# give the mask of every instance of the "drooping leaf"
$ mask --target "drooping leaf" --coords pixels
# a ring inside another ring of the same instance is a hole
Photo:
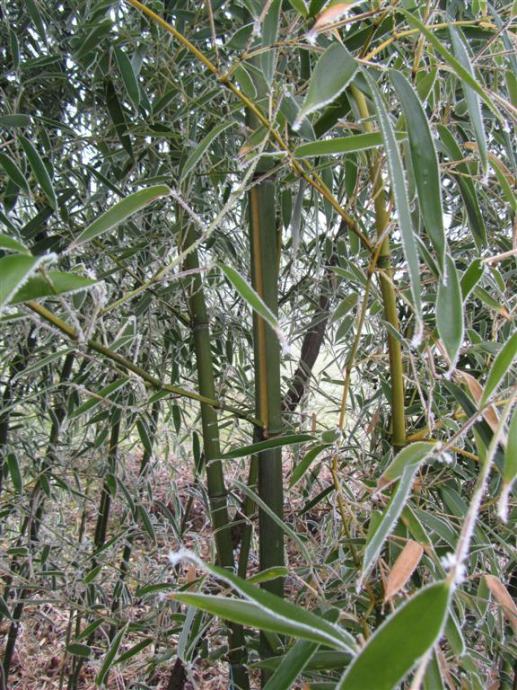
[[[384,471],[378,483],[378,487],[383,487],[401,477],[406,467],[411,466],[418,466],[423,460],[431,455],[434,447],[430,442],[419,441],[408,445],[401,450],[399,452]]]
[[[0,258],[0,311],[8,304],[13,297],[24,285],[31,276],[35,273],[38,268],[45,259],[45,257],[37,257],[30,255],[22,254],[13,254]]]
[[[437,127],[439,134],[442,148],[450,160],[455,164],[453,176],[457,183],[464,201],[470,228],[477,247],[481,249],[486,246],[487,240],[487,235],[485,221],[481,212],[475,186],[470,178],[470,173],[466,164],[461,161],[465,158],[453,135],[448,128],[443,125]]]
[[[309,434],[293,434],[289,435],[275,437],[253,444],[234,449],[222,455],[222,459],[232,459],[244,457],[258,453],[273,448],[282,447],[288,445],[295,445],[314,440],[314,436]]]
[[[333,42],[319,59],[310,80],[306,97],[300,110],[296,121],[293,126],[295,130],[300,126],[304,118],[311,113],[316,111],[335,100],[345,89],[353,78],[357,71],[358,65],[356,61],[346,48],[341,43]]]
[[[234,121],[230,119],[226,119],[211,129],[209,133],[205,136],[188,157],[183,167],[180,179],[184,180],[186,176],[190,173],[215,139],[224,131],[234,124]]]
[[[464,273],[461,279],[461,286],[463,302],[465,302],[467,298],[475,287],[484,274],[485,268],[483,262],[479,259],[474,259],[468,268]]]
[[[483,407],[491,396],[497,389],[506,374],[512,365],[517,355],[517,332],[510,336],[506,342],[501,348],[494,360],[491,367],[483,390],[483,394],[479,405]]]
[[[445,265],[446,243],[441,195],[441,185],[437,153],[427,117],[423,107],[414,89],[401,72],[390,70],[390,76],[397,93],[404,112],[409,138],[409,144],[419,203],[424,224],[438,257],[438,262],[443,275],[445,272]]]
[[[95,679],[96,685],[103,686],[110,670],[114,662],[115,657],[127,631],[128,625],[127,623],[115,636],[104,658],[100,669]]]
[[[439,281],[436,302],[436,323],[439,336],[443,343],[450,359],[451,370],[455,368],[458,356],[464,338],[464,326],[463,303],[461,287],[455,264],[451,257],[447,254],[446,261],[446,270],[443,279]]]
[[[228,583],[242,596],[269,613],[274,614],[283,621],[296,624],[300,630],[313,628],[317,630],[319,638],[298,636],[304,639],[319,641],[328,644],[346,651],[353,651],[356,646],[353,637],[340,626],[329,622],[323,618],[278,596],[252,584],[229,571],[218,566],[207,564],[207,570],[216,577]]]
[[[292,487],[302,478],[316,457],[324,450],[329,447],[329,444],[319,444],[307,451],[307,452],[303,458],[294,468],[290,479],[289,486]]]
[[[0,234],[0,249],[9,252],[20,254],[25,254],[30,255],[30,252],[25,245],[9,236],[8,235]]]
[[[370,535],[364,551],[361,572],[358,583],[358,587],[362,585],[374,566],[377,559],[381,552],[386,540],[395,527],[402,511],[410,495],[417,470],[419,465],[415,463],[408,463],[404,468],[401,476],[393,491],[391,498],[379,522]]]
[[[93,395],[89,400],[80,405],[71,412],[69,416],[71,418],[76,418],[88,411],[93,409],[99,405],[105,400],[110,398],[115,392],[128,383],[128,377],[122,377],[104,387]]]
[[[225,265],[221,265],[220,267],[226,277],[236,290],[244,301],[261,317],[266,321],[278,335],[280,331],[277,318],[254,289],[236,270],[229,266]]]
[[[371,688],[377,690],[393,690],[414,666],[417,662],[438,640],[442,632],[448,610],[450,597],[450,586],[442,581],[424,588],[392,614],[375,632],[368,640],[361,652],[351,663],[338,685],[336,690],[365,690]]]
[[[339,137],[300,145],[294,150],[294,155],[299,158],[312,157],[355,152],[380,147],[383,143],[383,138],[381,132],[373,132],[367,133],[355,134],[344,137]],[[397,140],[401,140],[405,137],[405,133],[396,133]]]
[[[505,522],[507,519],[508,499],[517,475],[517,406],[514,411],[509,425],[506,450],[505,454],[503,472],[503,485],[501,489],[501,493],[498,505],[499,514]]]
[[[261,66],[263,75],[267,83],[271,84],[274,75],[276,55],[276,50],[271,47],[277,40],[281,5],[281,0],[273,0],[270,4],[263,22],[262,31],[262,46],[264,50],[260,57]]]
[[[464,80],[462,84],[471,122],[474,130],[482,165],[482,169],[486,172],[488,165],[488,158],[486,134],[482,116],[480,95],[469,85]],[[453,50],[456,57],[463,67],[471,76],[476,83],[480,83],[479,77],[474,72],[470,59],[468,51],[464,44],[459,31],[450,24],[449,29]]]
[[[128,95],[133,104],[137,107],[140,103],[141,99],[141,93],[137,78],[130,60],[124,51],[120,48],[116,47],[114,50],[117,64],[119,69]]]
[[[89,288],[99,282],[73,273],[54,271],[49,271],[42,275],[37,275],[30,277],[27,281],[14,295],[11,300],[11,304],[16,304],[49,296],[70,293],[75,293]]]
[[[80,233],[78,237],[73,241],[72,246],[77,246],[98,237],[114,228],[131,216],[142,209],[149,204],[158,199],[167,196],[170,191],[169,187],[165,185],[155,185],[135,192],[126,197],[110,208]]]
[[[415,344],[419,344],[423,330],[419,257],[418,252],[418,246],[412,221],[408,198],[406,182],[400,153],[389,114],[381,94],[377,85],[367,72],[364,72],[373,96],[379,124],[383,137],[391,183],[398,217],[398,225],[400,232],[404,254],[408,267],[410,286],[416,321],[416,331],[414,339]]]
[[[47,168],[37,149],[34,146],[26,137],[19,135],[18,139],[24,151],[32,171],[36,180],[40,186],[48,201],[52,209],[57,210],[58,204],[53,185]]]
[[[0,152],[0,164],[4,169],[9,178],[21,189],[30,192],[30,188],[24,175],[15,162],[8,156],[4,153]]]

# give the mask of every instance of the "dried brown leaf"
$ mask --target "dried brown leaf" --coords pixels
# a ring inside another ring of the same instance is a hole
[[[322,30],[344,17],[350,9],[360,1],[359,0],[352,2],[345,2],[334,5],[323,11],[319,14],[317,20],[312,29],[313,32],[317,32]]]
[[[418,565],[422,557],[424,551],[421,544],[413,540],[409,540],[395,562],[388,576],[386,583],[384,601],[386,602],[393,598],[403,588]]]
[[[468,389],[471,396],[478,405],[482,396],[483,390],[479,382],[470,374],[463,371],[457,370],[456,375],[460,382],[465,384]],[[491,405],[483,411],[483,415],[484,419],[494,432],[498,429],[499,423],[499,419],[497,414],[493,405]]]
[[[490,591],[496,601],[502,609],[504,614],[508,619],[514,630],[517,634],[517,606],[504,584],[495,575],[485,574],[485,580]]]

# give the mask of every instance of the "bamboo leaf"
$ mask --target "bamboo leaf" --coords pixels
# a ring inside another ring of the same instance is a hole
[[[270,4],[263,23],[262,30],[262,46],[264,50],[260,57],[260,61],[264,77],[267,83],[271,85],[275,69],[276,50],[271,47],[277,41],[281,4],[281,0],[273,0]]]
[[[37,150],[33,145],[26,137],[19,135],[18,139],[24,151],[32,171],[36,180],[42,189],[52,209],[57,210],[58,204],[56,196],[48,170],[43,160],[40,156]]]
[[[514,360],[517,355],[517,332],[510,336],[506,342],[501,348],[494,360],[491,367],[483,390],[483,394],[479,405],[483,407],[491,396],[497,389],[506,374],[512,365]]]
[[[461,289],[463,302],[465,302],[467,298],[484,274],[485,270],[485,264],[479,259],[474,259],[468,268],[464,273],[461,279]]]
[[[91,647],[87,645],[75,642],[69,643],[66,648],[66,651],[73,656],[87,659],[91,657],[92,651]]]
[[[15,162],[8,156],[0,151],[0,164],[4,169],[8,176],[19,188],[24,190],[29,193],[30,192],[30,188],[24,175]]]
[[[21,472],[17,457],[15,453],[9,453],[7,456],[7,465],[9,473],[15,492],[19,494],[23,492],[23,481]]]
[[[233,120],[225,119],[210,130],[210,131],[201,141],[188,157],[184,165],[181,173],[180,180],[184,180],[187,175],[189,174],[216,138],[224,131],[234,124]]]
[[[32,255],[25,245],[9,236],[0,233],[0,249],[6,251],[21,254],[26,254],[30,256]]]
[[[334,41],[319,59],[316,65],[310,80],[306,97],[296,119],[292,129],[298,129],[305,117],[335,100],[346,88],[357,72],[358,64],[346,48],[340,43]]]
[[[118,139],[131,160],[133,157],[133,153],[131,141],[129,134],[125,115],[121,105],[114,85],[111,79],[107,78],[105,84],[105,95],[107,108],[115,129]]]
[[[473,127],[478,145],[483,172],[488,169],[488,157],[486,135],[482,117],[480,95],[463,80],[462,84],[471,122]],[[477,84],[481,82],[474,72],[467,49],[464,44],[459,32],[455,27],[449,25],[449,32],[454,53],[459,62]]]
[[[141,97],[139,84],[130,60],[121,48],[116,47],[114,50],[116,61],[122,77],[127,92],[130,99],[137,108],[140,103]]]
[[[94,395],[88,400],[76,408],[69,414],[69,418],[75,418],[96,407],[101,404],[102,401],[109,398],[129,381],[127,377],[122,377],[102,388],[99,392]]]
[[[309,434],[292,434],[284,436],[274,437],[264,441],[234,449],[221,456],[221,459],[232,459],[244,457],[258,453],[273,448],[282,447],[288,445],[297,445],[305,442],[314,440],[314,436]]]
[[[195,593],[177,592],[172,596],[175,600],[194,607],[223,619],[248,627],[320,643],[333,648],[343,650],[343,643],[335,636],[330,637],[322,630],[318,626],[321,619],[316,617],[316,627],[313,622],[308,626],[298,621],[296,617],[287,619],[264,607],[254,602],[221,596],[208,595]],[[302,609],[295,607],[300,611],[306,612]]]
[[[432,454],[434,446],[428,442],[419,441],[419,442],[412,443],[401,450],[399,452],[384,471],[378,482],[378,488],[382,488],[401,477],[406,467],[419,465],[423,460]]]
[[[115,636],[105,656],[100,669],[95,679],[95,683],[100,686],[103,686],[113,663],[116,655],[128,628],[128,624],[126,624]]]
[[[321,156],[348,153],[377,148],[383,144],[383,137],[381,132],[373,132],[367,133],[355,134],[344,137],[338,137],[326,140],[303,144],[297,147],[294,152],[295,157],[300,158]],[[402,132],[397,132],[396,136],[399,141],[404,139],[406,135]]]
[[[45,259],[45,257],[38,257],[18,254],[14,254],[0,258],[0,311],[9,304],[14,295],[20,290],[30,277],[35,272]]]
[[[306,18],[308,14],[308,11],[306,6],[304,0],[289,0],[289,4],[303,17]]]
[[[508,504],[513,485],[517,476],[517,406],[514,410],[509,426],[506,449],[504,459],[504,461],[501,493],[498,502],[498,514],[505,523],[508,518]]]
[[[9,128],[22,128],[27,127],[31,124],[32,120],[31,116],[27,114],[21,113],[14,113],[16,114],[4,115],[0,115],[0,127]]]
[[[136,655],[155,641],[154,638],[148,638],[141,641],[130,647],[127,651],[120,655],[114,660],[113,665],[117,665],[124,662],[128,660]]]
[[[165,185],[156,185],[142,189],[131,194],[120,201],[110,208],[80,233],[78,237],[73,241],[72,246],[75,247],[100,236],[111,230],[128,218],[149,204],[158,199],[167,196],[170,191],[169,187]]]
[[[302,478],[314,460],[324,449],[328,448],[330,444],[324,443],[326,444],[320,444],[312,448],[306,453],[304,457],[295,467],[290,479],[289,486],[292,487]]]
[[[253,288],[236,270],[229,266],[225,265],[221,265],[220,267],[226,277],[236,290],[241,297],[250,307],[253,310],[268,323],[277,335],[281,334],[278,323],[277,318]]]
[[[364,72],[371,90],[376,108],[379,125],[382,132],[392,187],[398,218],[403,251],[408,267],[410,286],[416,320],[416,330],[414,338],[414,344],[419,344],[423,331],[421,298],[420,269],[418,251],[418,244],[416,239],[410,212],[407,190],[401,158],[391,121],[382,96],[377,85],[367,72]]]
[[[309,664],[319,647],[317,643],[302,640],[298,640],[287,652],[265,685],[263,690],[289,690],[294,687],[297,678]],[[334,622],[338,619],[338,613],[337,609],[333,609],[326,614],[325,618]]]
[[[393,690],[424,655],[440,638],[447,615],[450,598],[450,586],[442,581],[424,588],[392,614],[375,632],[368,640],[365,646],[347,669],[337,687],[338,690],[364,690],[371,688],[377,690]]]
[[[441,195],[441,185],[437,153],[427,117],[420,101],[412,86],[400,72],[391,69],[390,77],[399,97],[405,116],[409,139],[409,144],[419,203],[425,227],[438,256],[441,273],[445,273],[446,240],[443,219],[443,211]]]
[[[484,578],[488,587],[494,598],[502,609],[505,616],[511,624],[516,634],[517,634],[517,606],[504,584],[497,577],[487,573]]]
[[[462,64],[441,42],[438,37],[415,16],[403,8],[398,9],[406,18],[409,23],[420,31],[427,39],[461,80],[476,93],[477,93],[495,115],[498,119],[502,119],[491,98],[480,83],[478,79],[465,68]]]
[[[413,463],[407,463],[402,472],[401,478],[396,485],[389,503],[382,516],[369,538],[364,551],[361,573],[358,583],[358,589],[368,576],[374,566],[377,559],[380,554],[386,540],[395,527],[402,511],[410,495],[413,484],[419,464]]]
[[[455,368],[460,348],[462,344],[464,335],[464,322],[462,293],[459,279],[453,259],[448,255],[446,259],[446,270],[443,279],[439,281],[436,302],[436,323],[439,336],[443,343],[450,360],[450,370]]]
[[[358,293],[353,292],[343,299],[337,307],[334,312],[332,316],[332,320],[333,322],[341,319],[349,313],[355,306],[359,297]]]
[[[386,581],[384,597],[384,603],[390,600],[402,590],[417,567],[421,559],[424,552],[423,548],[421,544],[412,540],[409,540],[391,568]]]
[[[356,648],[355,642],[352,636],[341,627],[327,621],[323,618],[276,595],[252,584],[229,571],[218,566],[207,564],[206,569],[216,577],[231,585],[239,594],[279,619],[288,623],[295,623],[301,630],[306,629],[310,631],[316,629],[319,635],[319,639],[297,635],[303,639],[311,639],[349,652]]]
[[[49,271],[42,275],[37,275],[30,277],[26,283],[15,294],[11,300],[11,304],[16,304],[61,294],[79,292],[89,288],[97,283],[98,281],[80,276],[73,273],[62,272],[58,271]]]
[[[478,248],[481,249],[486,246],[487,240],[486,226],[479,205],[478,197],[467,166],[462,162],[464,157],[454,137],[447,127],[439,124],[438,128],[442,148],[449,158],[451,162],[455,163],[454,169],[458,172],[453,176],[457,183],[464,202],[472,234]]]

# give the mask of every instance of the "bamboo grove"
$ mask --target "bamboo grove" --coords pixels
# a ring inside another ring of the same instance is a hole
[[[517,565],[514,548],[512,486],[517,470],[515,289],[517,261],[515,125],[517,103],[516,4],[502,0],[376,0],[348,3],[322,0],[93,0],[86,2],[28,0],[0,5],[0,311],[0,646],[2,657],[0,688],[184,688],[381,690],[514,689]]]

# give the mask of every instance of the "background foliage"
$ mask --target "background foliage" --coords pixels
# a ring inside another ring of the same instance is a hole
[[[443,0],[355,3],[250,0],[45,2],[29,0],[1,5],[0,284],[1,332],[0,489],[3,662],[3,687],[30,687],[31,672],[48,676],[49,687],[184,687],[188,681],[198,687],[331,688],[514,688],[511,635],[516,623],[511,491],[517,454],[515,399],[515,142],[513,130],[517,104],[514,4]],[[35,668],[22,668],[16,650],[45,643],[45,625],[57,642]]]

